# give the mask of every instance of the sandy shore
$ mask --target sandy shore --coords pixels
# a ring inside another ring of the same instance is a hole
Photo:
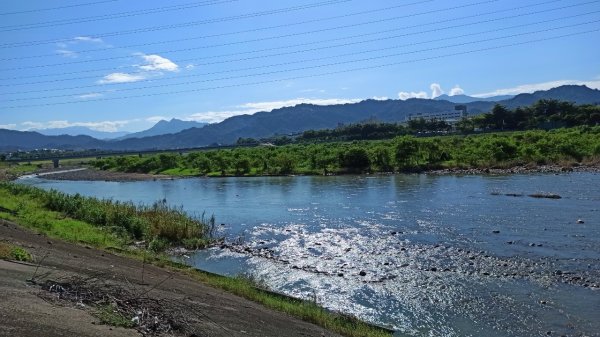
[[[143,181],[165,179],[174,179],[174,177],[163,175],[159,175],[136,173],[129,173],[97,170],[89,168],[76,168],[72,169],[62,169],[34,174],[34,176],[43,177],[44,179],[57,180],[89,181]]]

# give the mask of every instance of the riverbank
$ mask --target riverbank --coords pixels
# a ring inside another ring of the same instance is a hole
[[[161,174],[130,173],[110,171],[104,171],[81,167],[82,168],[66,169],[60,169],[48,171],[41,171],[32,175],[47,179],[56,180],[101,181],[116,181],[120,182],[158,180],[173,179],[173,177],[167,175]]]
[[[79,280],[86,280],[88,288],[103,289],[107,295],[125,289],[148,302],[160,303],[159,317],[164,320],[156,325],[170,325],[172,334],[178,336],[340,336],[315,325],[291,317],[286,314],[268,309],[259,304],[211,287],[197,281],[201,274],[162,268],[91,247],[72,244],[46,237],[24,229],[11,222],[0,221],[0,235],[2,241],[27,249],[34,258],[33,263],[0,260],[0,299],[3,304],[0,308],[0,335],[23,336],[34,336],[44,330],[44,336],[140,336],[139,331],[101,324],[102,318],[95,314],[98,309],[87,303],[59,298],[66,293],[66,285]],[[49,282],[60,283],[65,290],[60,292],[43,288]],[[162,335],[149,330],[145,335]]]
[[[567,165],[560,165],[556,164],[552,165],[520,165],[503,168],[452,168],[424,171],[423,173],[431,175],[498,175],[521,174],[533,174],[540,173],[544,174],[553,173],[584,172],[592,172],[596,173],[600,172],[600,163],[596,162],[597,163],[575,163]]]
[[[78,219],[70,218],[67,211],[53,211],[42,201],[47,193],[59,193],[51,199],[66,205],[71,202],[81,205],[75,209],[95,210],[110,215],[110,205],[105,205],[104,210],[97,210],[96,203],[106,204],[111,202],[64,196],[58,192],[46,192],[8,183],[0,186],[0,220],[4,219],[0,227],[0,237],[12,246],[28,250],[36,267],[58,267],[47,264],[48,254],[71,257],[57,260],[64,262],[65,274],[55,272],[51,274],[60,276],[37,280],[32,284],[38,293],[50,282],[55,285],[46,288],[51,289],[81,287],[108,291],[107,296],[123,297],[117,294],[142,286],[162,286],[159,276],[155,278],[155,283],[143,281],[150,264],[160,268],[157,274],[167,276],[177,273],[182,278],[187,278],[199,283],[195,288],[190,285],[188,290],[175,287],[174,292],[196,298],[198,293],[207,294],[214,305],[228,300],[217,298],[237,295],[271,309],[292,321],[300,319],[349,336],[389,336],[389,331],[370,326],[353,318],[330,312],[310,302],[290,298],[256,288],[251,280],[218,276],[193,269],[187,266],[172,263],[167,255],[162,255],[153,242],[158,239],[136,242],[121,229],[115,229],[116,223],[109,225],[94,222],[86,223],[87,213],[73,214]],[[271,318],[244,313],[245,308],[255,308],[257,304],[250,306],[240,302],[223,311],[231,310],[254,318],[233,324],[242,325],[258,321],[268,324]],[[126,310],[121,307],[109,310],[121,312],[116,323],[138,328],[143,325],[130,324],[139,310]],[[257,327],[240,328],[246,332],[256,330],[255,336],[302,335],[285,329],[280,333],[278,329],[267,330]],[[196,317],[201,307],[168,308],[165,317],[174,313],[191,312],[193,320],[201,320],[205,316]],[[11,278],[2,281],[7,286],[7,293],[21,293],[23,289],[13,289],[14,285],[23,284],[28,277]],[[107,308],[97,306],[96,300],[82,306],[77,302],[64,304],[90,310],[94,312]],[[133,224],[144,225],[144,211],[155,210],[139,206],[142,213],[128,216],[135,218]],[[92,248],[99,248],[89,261],[81,259],[82,252],[96,250]],[[22,319],[22,326],[6,325],[17,330],[28,324],[35,327],[38,323]],[[110,259],[102,266],[94,267],[98,262],[92,261],[99,256]],[[110,274],[117,264],[121,264],[125,274]],[[307,335],[335,335],[316,329]],[[57,335],[89,335],[74,333],[65,333],[56,326]],[[30,240],[40,240],[52,246],[30,244]],[[115,286],[111,284],[120,278],[127,282]],[[238,335],[224,332],[209,335],[222,336]],[[93,280],[93,284],[81,284],[81,280]],[[67,241],[71,243],[46,238],[45,235]],[[32,232],[18,227],[17,223],[36,232]],[[17,306],[19,296],[15,295],[13,304]],[[118,204],[114,207],[129,207],[129,204]],[[136,229],[123,223],[128,231]],[[151,297],[148,301],[158,301],[163,299]],[[135,291],[146,294],[142,287]],[[273,326],[287,325],[275,322]],[[44,312],[35,306],[34,311]],[[141,277],[141,283],[133,282]],[[108,281],[110,289],[105,289]],[[222,290],[234,295],[226,295]],[[18,235],[11,239],[12,234]],[[154,287],[148,290],[154,292]],[[185,333],[180,335],[194,335]]]
[[[600,162],[589,162],[585,163],[580,163],[541,165],[520,165],[510,166],[503,168],[492,167],[486,168],[451,168],[424,170],[408,170],[404,172],[374,173],[377,174],[416,174],[439,175],[499,175],[522,174],[549,173],[584,172],[600,172]],[[196,174],[184,175],[150,174],[107,171],[98,170],[93,168],[81,168],[76,170],[64,170],[39,173],[32,175],[51,180],[90,181],[104,181],[125,182],[140,181],[163,180],[171,180],[181,178],[200,177]],[[286,174],[278,175],[269,174],[271,175],[244,175],[257,177],[268,176],[290,176]],[[211,176],[200,176],[210,178],[221,177],[222,176]],[[19,177],[12,177],[15,179]]]

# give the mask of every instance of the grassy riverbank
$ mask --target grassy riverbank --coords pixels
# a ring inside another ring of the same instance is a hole
[[[309,301],[297,300],[271,293],[257,288],[253,282],[245,278],[229,278],[199,271],[184,265],[171,262],[168,257],[160,253],[161,248],[170,245],[185,243],[187,239],[193,239],[195,243],[209,241],[210,224],[190,218],[179,209],[169,208],[161,202],[150,206],[138,206],[127,203],[120,203],[77,196],[4,182],[0,182],[0,219],[8,220],[38,232],[70,242],[92,246],[138,259],[163,267],[180,271],[202,282],[257,302],[266,306],[347,336],[390,336],[389,332],[369,325],[354,318],[330,312]],[[6,256],[23,255],[11,246],[1,248]],[[142,239],[147,242],[146,249],[130,248],[133,241]],[[161,245],[153,243],[162,240]]]
[[[127,172],[162,174],[177,176],[241,176],[303,174],[307,175],[376,172],[416,172],[425,170],[507,168],[519,166],[535,166],[553,164],[568,166],[583,163],[596,163],[600,155],[600,126],[556,129],[550,131],[536,130],[492,133],[463,136],[442,136],[426,137],[402,136],[387,140],[299,144],[280,146],[264,146],[221,150],[201,151],[185,154],[162,154],[142,157],[136,156],[120,156],[98,160],[92,163],[97,169]]]

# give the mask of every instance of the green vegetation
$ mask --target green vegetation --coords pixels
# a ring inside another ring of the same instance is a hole
[[[156,173],[184,175],[237,176],[297,174],[337,174],[370,172],[415,171],[445,168],[501,168],[521,165],[566,164],[597,160],[600,155],[600,126],[579,126],[581,127],[554,129],[549,131],[536,130],[464,135],[421,137],[406,135],[387,140],[360,141],[274,146],[245,147],[223,150],[200,151],[187,154],[163,154],[145,157],[133,156],[112,157],[96,161],[94,165],[99,169],[129,172]]]
[[[392,335],[389,330],[370,325],[353,317],[331,312],[317,305],[315,302],[291,298],[264,290],[257,286],[255,281],[246,277],[239,277],[233,278],[221,276],[201,271],[189,269],[188,273],[197,280],[215,287],[220,288],[237,295],[262,304],[267,307],[275,310],[283,312],[349,337],[388,337]]]
[[[496,104],[491,112],[463,120],[459,127],[463,131],[471,131],[473,128],[485,130],[518,130],[541,129],[551,129],[560,127],[593,126],[600,124],[600,106],[596,105],[585,105],[577,106],[572,103],[555,100],[541,100],[531,106],[523,108],[519,107],[513,110],[508,109],[502,105]]]
[[[28,251],[21,247],[2,242],[0,242],[0,259],[28,262],[32,261],[32,256]]]
[[[214,218],[197,220],[189,217],[181,209],[168,206],[165,199],[149,206],[135,205],[129,202],[122,202],[85,197],[78,194],[71,195],[53,190],[47,191],[32,187],[9,183],[0,183],[1,206],[6,210],[14,210],[13,214],[8,213],[8,218],[32,227],[45,229],[44,231],[54,233],[63,239],[73,242],[82,241],[105,247],[108,243],[122,246],[121,240],[145,240],[157,251],[173,245],[182,245],[193,249],[205,247],[210,241],[214,228]]]
[[[100,323],[112,326],[128,328],[132,328],[135,326],[134,322],[126,317],[113,305],[105,305],[98,308],[98,310],[93,314],[100,319]]]

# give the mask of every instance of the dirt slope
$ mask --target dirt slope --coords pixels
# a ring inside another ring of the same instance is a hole
[[[62,304],[40,297],[41,287],[25,282],[35,274],[39,283],[44,279],[60,280],[70,276],[87,277],[94,276],[117,286],[142,292],[149,291],[146,295],[165,303],[177,303],[186,310],[181,311],[189,325],[188,331],[174,335],[188,336],[339,336],[314,325],[265,308],[260,305],[197,282],[185,275],[146,265],[144,272],[144,285],[141,278],[142,262],[118,256],[105,252],[59,241],[36,234],[0,219],[0,239],[24,247],[33,254],[37,261],[44,259],[36,273],[36,264],[28,264],[0,261],[0,332],[0,336],[85,336],[141,336],[136,330],[111,327],[99,324],[99,320],[80,306]]]

